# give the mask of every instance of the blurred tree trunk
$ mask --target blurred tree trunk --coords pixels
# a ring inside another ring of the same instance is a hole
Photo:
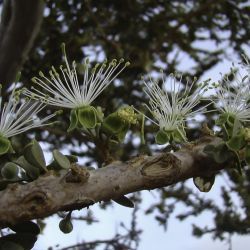
[[[39,31],[40,26],[42,22],[44,9],[44,0],[6,0],[3,5],[0,28],[0,82],[6,90],[7,86],[14,81],[17,73],[21,68],[26,59],[36,37]]]

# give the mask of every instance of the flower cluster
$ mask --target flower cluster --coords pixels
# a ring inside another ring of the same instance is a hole
[[[127,107],[120,108],[117,112],[117,115],[122,119],[130,124],[136,124],[137,122],[137,116],[135,112],[134,111],[133,107],[129,106],[125,106]]]
[[[77,73],[77,66],[75,62],[70,65],[66,55],[64,43],[62,46],[65,65],[56,70],[53,66],[47,77],[40,71],[39,76],[32,79],[34,83],[38,85],[30,90],[25,89],[24,94],[30,99],[25,102],[19,101],[19,92],[13,90],[10,97],[9,102],[5,104],[1,110],[0,133],[0,138],[8,138],[36,127],[42,126],[56,114],[52,114],[42,119],[38,119],[37,115],[44,107],[45,103],[54,106],[71,109],[71,123],[69,131],[75,128],[93,129],[98,124],[103,123],[103,113],[91,105],[94,101],[110,84],[129,64],[122,59],[118,63],[116,59],[108,63],[106,60],[103,64],[98,64],[91,68],[89,60],[87,58],[83,65],[83,82],[79,84]],[[147,82],[143,77],[143,82],[145,86],[144,91],[149,98],[149,102],[146,106],[153,118],[146,117],[159,127],[158,139],[162,142],[175,141],[186,141],[186,121],[190,118],[194,118],[197,114],[201,114],[207,112],[206,108],[210,103],[204,106],[198,106],[204,97],[204,93],[208,90],[208,81],[197,85],[197,79],[182,81],[182,77],[175,74],[167,76],[161,71],[162,88],[157,82],[150,79]],[[242,124],[250,121],[250,67],[248,59],[245,57],[242,66],[249,73],[244,76],[235,71],[231,72],[230,76],[233,76],[234,80],[233,85],[229,76],[213,86],[216,92],[216,97],[210,98],[210,102],[214,103],[223,118],[234,123]],[[126,121],[126,129],[132,124],[137,124],[137,117],[132,106],[119,109],[115,114],[104,119],[106,127],[115,129],[121,131],[116,127],[121,123],[119,119]]]

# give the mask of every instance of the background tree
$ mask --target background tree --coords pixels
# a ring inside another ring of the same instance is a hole
[[[242,53],[247,54],[249,47],[249,39],[250,24],[249,20],[250,8],[249,2],[243,0],[191,1],[83,1],[78,0],[66,1],[36,1],[26,0],[18,1],[11,0],[1,2],[2,10],[0,32],[0,81],[3,85],[3,95],[8,96],[8,89],[14,81],[18,70],[22,71],[21,85],[30,88],[32,76],[37,76],[39,71],[48,72],[52,65],[57,66],[62,64],[60,45],[65,41],[69,60],[76,60],[80,65],[88,55],[91,59],[91,63],[102,62],[104,58],[123,58],[130,61],[130,65],[94,104],[105,108],[104,113],[109,114],[117,110],[121,105],[126,104],[140,108],[142,103],[147,102],[142,90],[143,86],[140,76],[150,75],[163,67],[165,73],[180,71],[184,76],[201,78],[205,72],[214,67],[234,53],[240,57]],[[187,207],[187,212],[179,215],[181,220],[191,215],[198,215],[206,210],[212,211],[214,215],[214,228],[201,228],[195,225],[193,232],[196,236],[201,236],[206,233],[212,233],[213,237],[223,239],[227,233],[249,234],[249,197],[248,193],[250,177],[249,169],[245,166],[242,177],[230,168],[223,170],[230,183],[227,188],[223,187],[221,192],[225,207],[221,209],[215,201],[205,199],[185,185],[184,179],[197,176],[196,169],[190,166],[191,172],[186,172],[179,176],[172,172],[177,178],[169,182],[161,180],[157,185],[150,183],[149,188],[161,187],[178,182],[170,188],[160,188],[159,192],[161,199],[155,204],[151,204],[146,213],[156,212],[155,218],[164,226],[178,202],[184,203]],[[28,143],[34,132],[38,142],[46,142],[48,150],[60,149],[68,149],[69,153],[83,157],[87,166],[96,166],[100,168],[107,159],[107,154],[112,155],[113,161],[117,160],[126,161],[132,156],[140,154],[155,154],[157,150],[153,146],[156,127],[152,124],[145,127],[145,137],[147,144],[143,145],[134,142],[138,135],[134,127],[126,136],[126,143],[117,146],[107,145],[101,141],[95,141],[95,145],[76,130],[70,133],[66,133],[69,122],[69,111],[65,110],[63,115],[59,116],[60,125],[36,130],[30,133],[23,134],[15,137],[16,142]],[[132,227],[130,233],[124,238],[117,237],[106,243],[107,247],[118,249],[129,249],[131,237],[138,241],[135,235],[139,233]],[[200,124],[188,130],[188,139],[193,140],[201,137],[203,131]],[[217,117],[208,112],[204,120],[211,129]],[[55,207],[49,211],[54,213],[60,210],[69,210],[78,208],[75,204],[67,207]],[[188,58],[191,66],[183,71],[180,66],[184,57]],[[82,244],[82,249],[94,249],[98,242],[91,244]],[[240,202],[239,206],[233,206],[232,194],[236,194]],[[40,213],[39,202],[36,217],[26,219],[40,218],[49,214]],[[136,193],[132,199],[138,205],[141,200],[140,194]],[[45,116],[55,110],[52,106],[44,112]],[[212,171],[227,167],[215,164]],[[197,152],[205,145],[201,142],[198,148],[192,149]],[[141,190],[139,186],[126,192]],[[101,205],[104,209],[111,203],[107,202]],[[1,222],[2,227],[8,226],[8,222]],[[80,81],[82,69],[78,67]],[[190,151],[185,149],[188,156]],[[165,197],[172,197],[167,201]]]

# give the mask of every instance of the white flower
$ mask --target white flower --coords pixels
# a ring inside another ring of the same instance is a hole
[[[213,99],[213,101],[217,107],[218,110],[223,114],[225,114],[241,122],[246,122],[250,121],[250,71],[247,75],[245,72],[242,72],[231,69],[231,76],[233,76],[233,81],[229,80],[229,76],[224,77],[219,83],[215,85],[216,89],[216,95]],[[249,64],[243,64],[243,65],[247,72],[248,70]]]
[[[43,124],[57,114],[52,114],[42,119],[38,118],[37,115],[45,106],[43,103],[32,100],[26,100],[23,103],[19,98],[20,92],[15,92],[15,88],[14,88],[9,99],[7,103],[4,104],[2,108],[2,97],[0,97],[0,111],[1,115],[0,120],[0,137],[8,138],[13,136],[24,132],[33,128],[40,127],[49,124]]]
[[[50,73],[50,77],[46,77],[42,72],[39,73],[40,77],[34,77],[33,81],[40,86],[43,90],[33,88],[32,87],[33,91],[26,90],[25,94],[36,99],[40,99],[45,100],[48,104],[60,107],[68,108],[72,109],[90,105],[100,94],[121,72],[129,63],[125,63],[120,69],[120,65],[125,61],[122,58],[118,63],[115,59],[108,64],[106,60],[102,65],[97,64],[93,69],[90,69],[90,64],[87,58],[83,64],[84,73],[84,77],[83,82],[80,86],[76,71],[76,64],[74,61],[72,64],[72,69],[70,66],[66,54],[65,49],[65,45],[62,45],[63,53],[66,67],[60,66],[60,75],[53,66],[52,69],[49,73]]]
[[[157,122],[150,119],[151,121],[159,126],[161,130],[170,131],[180,131],[184,130],[185,125],[185,121],[189,118],[193,117],[197,114],[204,112],[206,106],[195,110],[193,109],[200,103],[203,94],[206,90],[205,84],[198,87],[195,91],[191,92],[192,89],[196,80],[194,80],[190,85],[188,80],[183,89],[182,76],[178,81],[177,76],[171,75],[167,78],[162,72],[162,81],[163,85],[169,85],[170,89],[170,96],[166,91],[159,87],[158,83],[153,81],[151,78],[149,82],[144,81],[145,87],[145,92],[148,96],[150,98],[149,105],[150,106],[146,105],[148,109],[152,114],[157,121]]]

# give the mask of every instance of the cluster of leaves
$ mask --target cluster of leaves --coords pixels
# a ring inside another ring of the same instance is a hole
[[[9,147],[7,151],[5,150],[4,146],[6,146],[6,141],[1,140],[0,144],[2,149],[0,158],[1,160],[0,171],[0,190],[5,189],[9,184],[18,182],[23,185],[36,179],[41,175],[52,169],[55,171],[59,171],[62,169],[69,169],[71,164],[72,163],[77,161],[77,157],[71,155],[67,156],[64,155],[57,150],[53,150],[53,160],[47,167],[46,165],[45,158],[41,147],[35,139],[25,146],[23,150],[16,148],[17,154],[14,149],[16,145],[11,145],[10,141],[7,142]],[[0,238],[0,249],[8,249],[27,250],[32,249],[37,240],[37,236],[40,232],[39,224],[29,221],[17,224],[9,228],[17,233],[10,233]],[[64,232],[69,232],[70,216],[60,222],[60,229]]]
[[[12,146],[9,149],[5,154],[1,154],[1,163],[0,167],[1,173],[0,179],[1,191],[7,187],[8,183],[12,183],[16,182],[25,183],[32,181],[38,178],[42,174],[46,173],[50,169],[58,170],[63,169],[70,169],[70,162],[77,162],[77,157],[71,156],[65,156],[57,150],[53,150],[53,155],[54,159],[52,163],[47,166],[46,167],[46,163],[42,148],[41,147],[38,142],[34,139],[28,144],[24,148],[21,154],[16,154]]]

